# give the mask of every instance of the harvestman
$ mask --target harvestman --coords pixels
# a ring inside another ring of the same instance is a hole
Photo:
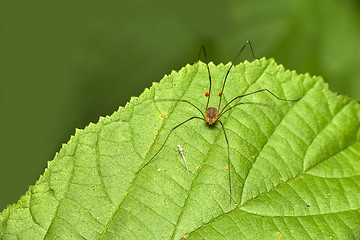
[[[229,101],[219,112],[218,109],[220,109],[221,104],[222,96],[227,78],[231,69],[241,54],[245,47],[249,44],[251,51],[253,57],[256,58],[253,53],[253,49],[249,40],[248,39],[237,55],[234,60],[231,64],[225,76],[221,91],[219,94],[220,99],[219,101],[218,108],[213,107],[209,107],[210,96],[212,84],[211,76],[207,58],[204,45],[203,43],[200,50],[203,50],[204,55],[206,62],[207,69],[209,77],[209,91],[205,93],[205,96],[208,97],[205,114],[196,106],[192,103],[186,100],[180,99],[160,99],[155,101],[176,101],[188,103],[196,109],[201,113],[202,117],[195,116],[191,117],[172,128],[169,133],[164,142],[159,149],[150,160],[145,163],[136,173],[137,174],[152,161],[163,148],[167,141],[173,131],[182,125],[194,119],[199,119],[204,121],[211,125],[217,122],[220,123],[224,134],[227,145],[228,161],[228,172],[229,184],[230,204],[232,197],[231,178],[230,159],[230,150],[229,143],[224,126],[222,122],[219,118],[225,113],[231,109],[239,105],[244,104],[251,104],[249,103],[238,103],[232,106],[229,105],[234,101],[240,98],[244,97],[261,92],[268,92],[274,97],[279,100],[286,101],[297,101],[300,99],[293,100],[289,100],[281,98],[277,96],[273,93],[267,89],[261,89],[253,92],[238,96]]]

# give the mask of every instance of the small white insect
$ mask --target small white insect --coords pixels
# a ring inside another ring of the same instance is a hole
[[[189,178],[190,176],[189,169],[188,168],[185,157],[184,153],[184,149],[179,145],[177,145],[178,147],[179,152],[182,157],[188,173]]]

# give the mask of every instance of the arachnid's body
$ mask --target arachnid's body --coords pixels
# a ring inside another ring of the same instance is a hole
[[[210,125],[214,124],[218,119],[219,117],[219,113],[217,109],[218,108],[212,107],[210,107],[206,109],[205,116],[205,121]]]

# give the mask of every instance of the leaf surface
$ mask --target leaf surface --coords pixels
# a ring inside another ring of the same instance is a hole
[[[202,120],[194,119],[175,129],[158,155],[138,173],[136,172],[156,154],[173,128],[193,116],[203,117],[192,105],[179,101],[164,101],[160,99],[185,99],[205,112],[209,82],[206,64],[199,62],[172,73],[142,93],[139,98],[134,98],[123,108],[76,133],[49,164],[43,175],[18,202],[4,210],[1,215],[0,236],[4,239],[179,239],[272,239],[281,237],[315,239],[329,238],[351,239],[360,237],[360,183],[359,104],[354,100],[331,92],[321,78],[301,75],[286,70],[272,60],[263,59],[236,65],[231,71],[224,90],[222,106],[237,96],[266,88],[281,98],[301,100],[295,101],[280,101],[265,91],[236,100],[233,104],[244,103],[229,110],[220,119],[224,125],[230,148],[230,167],[228,161],[226,141],[220,123],[210,127]],[[223,80],[230,65],[209,65],[213,84],[209,106],[217,107]],[[178,150],[178,144],[183,148],[190,175]],[[228,172],[230,168],[231,173],[232,195],[233,201],[229,204],[230,196]]]

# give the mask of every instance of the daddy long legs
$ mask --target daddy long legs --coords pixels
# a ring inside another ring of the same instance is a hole
[[[204,94],[208,98],[206,106],[204,113],[199,107],[187,100],[181,99],[160,99],[154,101],[174,101],[183,102],[188,104],[195,108],[201,115],[201,117],[197,116],[193,116],[178,124],[171,129],[161,146],[153,156],[144,164],[140,168],[136,173],[137,174],[149,164],[150,164],[155,157],[159,154],[165,145],[174,130],[194,119],[198,119],[206,122],[210,126],[218,122],[221,126],[225,139],[227,146],[227,152],[228,164],[227,168],[228,172],[229,193],[230,197],[230,204],[232,200],[231,174],[230,149],[229,141],[228,139],[223,122],[220,119],[225,113],[234,108],[242,104],[252,104],[247,102],[242,102],[231,105],[235,100],[255,94],[262,92],[265,92],[272,95],[275,98],[282,101],[298,101],[299,99],[294,100],[290,100],[283,98],[279,97],[269,90],[265,88],[256,91],[241,95],[235,97],[228,102],[224,107],[220,108],[223,95],[224,88],[229,75],[230,71],[241,54],[247,45],[249,45],[251,50],[252,56],[255,58],[252,46],[248,39],[231,64],[227,71],[222,85],[221,92],[218,93],[219,98],[219,102],[218,107],[209,107],[210,98],[212,85],[212,80],[205,49],[204,44],[201,45],[200,53],[202,50],[203,52],[206,63],[209,81],[209,90]]]

